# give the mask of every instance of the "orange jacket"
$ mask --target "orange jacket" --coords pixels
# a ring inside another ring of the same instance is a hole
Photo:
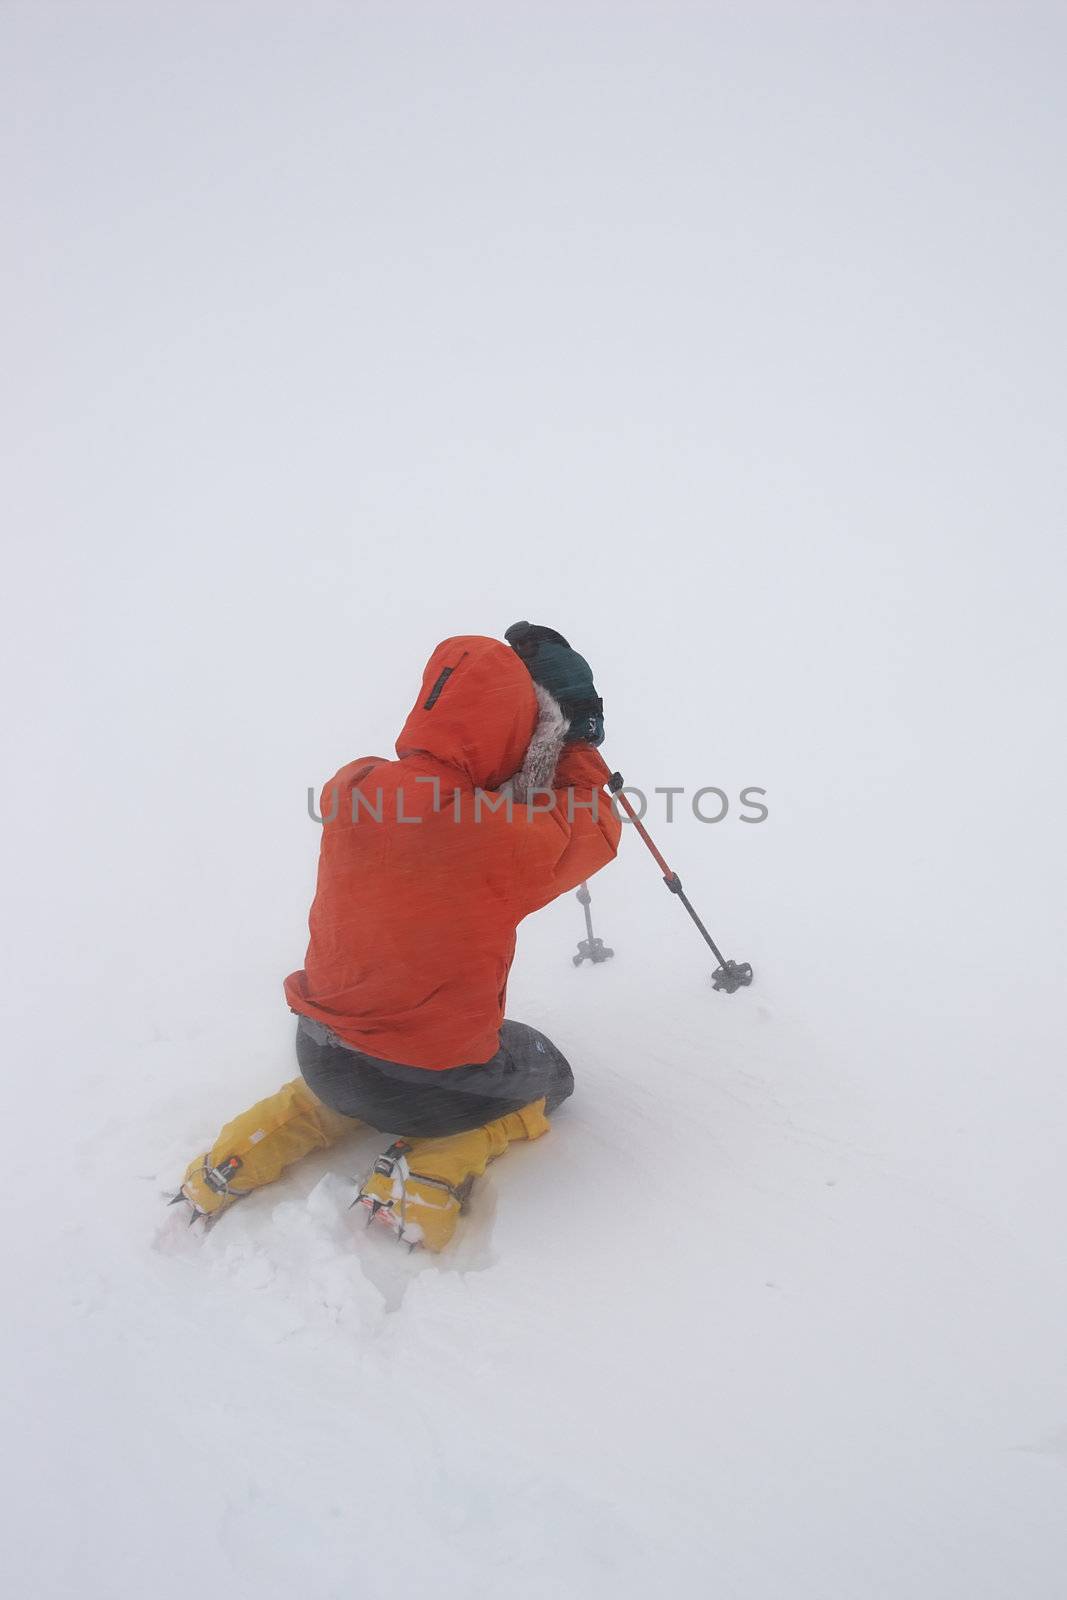
[[[538,721],[538,703],[528,669],[509,647],[487,637],[450,638],[436,648],[425,670],[419,697],[397,741],[397,761],[372,756],[347,764],[325,787],[320,804],[323,826],[317,888],[309,919],[310,940],[304,968],[285,979],[289,1007],[323,1023],[363,1053],[430,1070],[486,1061],[496,1052],[518,922],[608,863],[617,851],[621,828],[604,785],[610,773],[599,753],[589,745],[566,745],[557,766],[551,810],[546,795],[508,809],[495,792],[519,770]]]

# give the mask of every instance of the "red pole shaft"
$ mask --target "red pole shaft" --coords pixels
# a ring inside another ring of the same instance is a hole
[[[636,829],[662,870],[665,877],[674,878],[674,874],[634,810],[625,793],[619,790],[616,795]]]

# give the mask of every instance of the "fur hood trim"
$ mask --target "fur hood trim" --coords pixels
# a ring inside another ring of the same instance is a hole
[[[569,720],[554,697],[536,682],[534,688],[538,703],[539,719],[519,772],[502,787],[517,801],[525,802],[535,790],[552,788],[558,762],[569,728]]]

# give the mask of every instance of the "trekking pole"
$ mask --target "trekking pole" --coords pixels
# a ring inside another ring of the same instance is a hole
[[[608,787],[617,798],[662,871],[664,881],[670,892],[678,897],[720,965],[712,975],[712,988],[729,993],[736,992],[737,988],[752,984],[753,970],[750,963],[728,960],[724,957],[683,890],[679,876],[668,864],[652,839],[623,791],[624,780],[620,772],[614,772],[610,778]]]
[[[591,896],[587,883],[583,881],[577,892],[576,897],[584,910],[587,938],[578,942],[577,953],[572,958],[573,964],[577,967],[581,965],[584,959],[590,959],[595,965],[612,957],[614,953],[612,949],[604,945],[603,940],[594,935],[590,909]]]

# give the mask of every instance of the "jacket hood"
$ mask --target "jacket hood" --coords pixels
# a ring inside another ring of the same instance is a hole
[[[525,665],[512,648],[492,638],[461,635],[438,644],[425,668],[420,692],[395,745],[399,758],[420,751],[464,772],[474,785],[487,790],[498,788],[519,770],[538,721],[538,706],[533,681]]]

